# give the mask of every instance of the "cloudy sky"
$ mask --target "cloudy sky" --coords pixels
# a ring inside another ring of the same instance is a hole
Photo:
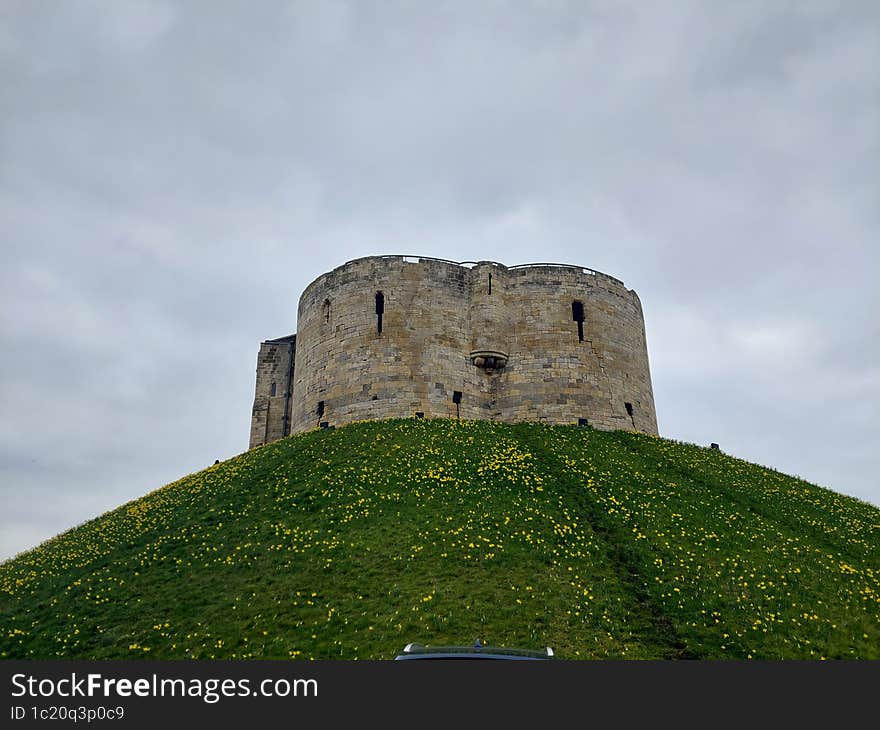
[[[866,2],[596,2],[469,0],[465,2],[174,2],[163,0],[1,0],[0,22],[0,560],[164,483],[246,450],[258,344],[295,331],[298,293],[319,274],[360,255],[400,253],[464,260],[569,262],[607,271],[638,291],[643,305],[661,435],[706,444],[880,505],[880,330],[876,278],[880,270],[880,3]]]

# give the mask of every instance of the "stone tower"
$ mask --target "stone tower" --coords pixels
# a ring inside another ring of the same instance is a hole
[[[587,424],[603,429],[628,429],[658,434],[641,304],[637,295],[619,280],[588,268],[556,264],[528,264],[508,267],[491,261],[460,263],[424,257],[376,256],[353,260],[314,280],[299,299],[297,334],[261,343],[249,446],[253,447],[322,425],[341,425],[361,420],[414,416],[514,421],[536,420],[556,424]]]

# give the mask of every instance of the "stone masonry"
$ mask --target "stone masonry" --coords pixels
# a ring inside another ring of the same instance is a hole
[[[258,361],[255,398],[252,413],[250,447],[274,441],[290,434],[289,426],[292,380],[296,341],[296,334],[277,339],[261,343]]]
[[[413,416],[493,420],[508,422],[533,420],[556,424],[586,423],[600,429],[626,429],[658,434],[641,304],[635,292],[613,277],[583,267],[555,264],[531,264],[508,267],[495,262],[459,263],[423,257],[377,256],[353,260],[314,280],[299,300],[297,334],[260,344],[250,443],[251,448],[321,425],[335,426],[362,420]]]

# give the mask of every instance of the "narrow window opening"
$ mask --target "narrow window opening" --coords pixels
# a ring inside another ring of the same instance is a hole
[[[272,381],[270,388],[270,396],[275,396],[276,394],[276,383]]]
[[[318,403],[316,411],[316,415],[319,417],[323,416],[325,412],[325,401],[322,400],[318,402]]]
[[[578,328],[578,333],[579,341],[583,342],[584,340],[583,326],[584,318],[584,306],[582,302],[576,300],[572,302],[572,317],[575,322],[577,322]]]
[[[634,415],[634,410],[632,404],[628,402],[624,403],[626,411],[632,422],[633,428],[635,428]]]
[[[322,309],[324,321],[325,323],[329,324],[330,320],[331,306],[330,300],[326,299],[323,304],[323,309]]]
[[[456,418],[460,420],[460,405],[462,397],[462,391],[453,391],[453,402],[456,406]]]
[[[382,329],[384,309],[384,292],[378,291],[375,296],[375,307],[377,318],[377,330],[378,334],[382,334]]]
[[[492,295],[492,275],[490,272],[488,275],[488,295]]]

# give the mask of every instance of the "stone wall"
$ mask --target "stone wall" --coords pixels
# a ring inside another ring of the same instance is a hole
[[[289,422],[291,398],[287,396],[291,388],[295,359],[296,334],[287,337],[262,342],[257,360],[255,398],[252,411],[250,438],[250,448],[277,440],[289,434]]]
[[[491,261],[465,265],[434,259],[393,256],[357,259],[317,278],[300,296],[290,415],[290,433],[367,419],[415,416],[499,420],[504,421],[539,420],[551,423],[578,423],[580,418],[601,429],[634,429],[656,434],[657,430],[641,305],[636,294],[613,277],[579,267],[556,265],[505,266]],[[252,447],[281,437],[284,408],[267,395],[268,383],[286,367],[286,338],[261,345],[251,438]],[[580,333],[572,302],[580,302],[583,313]],[[380,333],[376,294],[381,293],[382,324]]]

